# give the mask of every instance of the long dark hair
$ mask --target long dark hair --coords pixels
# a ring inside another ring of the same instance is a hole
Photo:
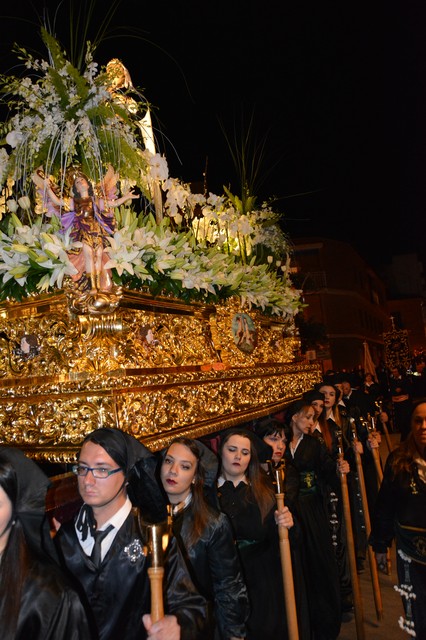
[[[15,637],[22,596],[23,586],[30,567],[31,555],[26,544],[24,532],[20,520],[16,516],[15,511],[18,493],[18,481],[14,467],[6,458],[0,455],[0,486],[9,498],[12,504],[12,511],[11,520],[7,526],[10,530],[9,538],[1,558],[0,567],[0,624],[2,640],[13,640]]]
[[[334,404],[331,408],[332,415],[334,420],[336,424],[340,427],[342,426],[342,418],[339,409],[339,401],[342,394],[340,390],[335,384],[329,383],[324,382],[317,385],[317,389],[319,390],[324,387],[330,387],[334,389],[335,393],[335,400]],[[324,405],[324,419],[321,423],[321,429],[326,420],[327,410]]]
[[[413,469],[415,455],[418,453],[417,447],[412,433],[410,433],[406,439],[394,450],[391,462],[391,468],[394,476],[395,476],[403,472],[411,473]]]
[[[260,465],[257,453],[255,441],[256,436],[248,430],[244,430],[236,428],[226,432],[221,440],[220,449],[220,457],[222,458],[223,449],[228,440],[234,435],[237,435],[249,439],[251,452],[250,461],[246,473],[246,477],[249,482],[252,494],[260,510],[263,521],[275,504],[276,500],[275,493],[268,477]]]
[[[333,441],[329,423],[326,417],[326,412],[325,407],[321,413],[318,417],[318,424],[320,425],[321,433],[326,447],[331,453],[333,448]]]
[[[268,417],[261,420],[255,422],[254,427],[254,432],[263,440],[265,437],[278,435],[286,438],[285,429],[285,425],[278,420],[271,417]]]
[[[193,454],[197,461],[196,469],[194,477],[194,481],[191,487],[192,494],[193,516],[193,527],[188,536],[188,542],[189,546],[193,546],[199,539],[207,524],[211,521],[214,516],[213,511],[206,499],[204,492],[204,487],[206,474],[202,459],[200,448],[195,440],[183,436],[173,439],[170,443],[165,454],[166,456],[172,444],[180,444],[184,446]]]
[[[413,432],[413,416],[414,412],[419,405],[426,404],[426,401],[421,400],[413,404],[411,415],[411,430],[407,438],[393,451],[393,455],[391,461],[391,468],[394,475],[395,476],[401,472],[412,473],[414,465],[414,459],[419,453],[415,440]]]
[[[73,198],[78,200],[81,196],[75,184],[76,179],[79,177],[85,179],[88,185],[88,190],[89,196],[93,197],[94,196],[94,192],[92,183],[86,175],[80,171],[79,171],[77,175],[75,177],[71,187],[71,193],[73,197]]]

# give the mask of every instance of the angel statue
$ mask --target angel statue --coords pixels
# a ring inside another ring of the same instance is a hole
[[[106,71],[108,80],[107,89],[110,93],[113,100],[122,106],[133,115],[137,115],[140,110],[140,104],[129,94],[132,92],[137,94],[132,82],[129,71],[119,59],[113,58],[106,66]],[[145,114],[137,122],[141,131],[143,142],[145,147],[154,157],[157,152],[154,136],[150,108],[145,104]],[[154,205],[156,219],[157,223],[161,222],[163,216],[162,212],[163,208],[161,190],[157,181],[153,180],[150,186]]]
[[[78,167],[72,167],[67,171],[67,176],[70,187],[70,198],[63,198],[58,196],[51,182],[45,175],[42,166],[33,173],[32,179],[36,186],[38,194],[46,205],[49,213],[56,215],[61,221],[62,227],[65,232],[71,228],[70,236],[78,245],[68,254],[71,262],[77,270],[76,274],[70,277],[79,284],[84,276],[90,283],[90,294],[94,295],[99,291],[110,291],[112,287],[111,271],[104,267],[109,258],[105,251],[107,244],[106,238],[114,233],[115,223],[113,208],[138,197],[132,190],[117,198],[117,188],[118,176],[110,164],[107,171],[101,183],[95,189],[85,174]]]

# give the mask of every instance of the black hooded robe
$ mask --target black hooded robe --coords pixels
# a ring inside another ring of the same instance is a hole
[[[132,510],[115,537],[112,544],[99,568],[96,568],[89,556],[85,554],[78,540],[73,520],[62,525],[55,539],[65,566],[78,582],[93,614],[99,640],[142,640],[147,637],[141,616],[151,611],[149,576],[147,572],[149,563],[143,551],[144,542],[141,537],[136,510]],[[166,614],[175,614],[181,626],[181,640],[201,640],[206,636],[207,610],[205,600],[196,590],[192,582],[175,538],[172,537],[166,555],[164,585],[164,609]]]
[[[21,605],[15,637],[16,640],[92,640],[92,636],[81,601],[77,594],[66,582],[58,569],[43,562],[35,560],[25,583],[21,601]]]

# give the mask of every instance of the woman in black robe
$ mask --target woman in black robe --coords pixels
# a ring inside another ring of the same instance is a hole
[[[218,481],[218,496],[221,510],[230,518],[243,570],[251,607],[251,611],[247,626],[247,640],[274,640],[287,637],[287,629],[277,527],[277,523],[288,528],[293,527],[293,518],[287,506],[279,515],[276,509],[276,499],[272,484],[259,463],[255,443],[258,437],[249,431],[236,428],[228,431],[223,436],[220,449],[221,465],[221,474]]]
[[[88,640],[92,638],[83,606],[77,594],[71,587],[50,555],[54,556],[54,549],[50,541],[50,533],[45,513],[45,496],[50,482],[39,467],[19,450],[0,447],[0,633],[2,640]]]
[[[210,635],[205,634],[205,640],[215,637],[224,640],[246,638],[245,624],[249,612],[247,590],[243,578],[230,523],[226,515],[218,511],[214,506],[217,502],[216,494],[210,496],[213,506],[207,502],[206,495],[215,485],[218,468],[218,457],[201,442],[183,437],[173,440],[165,452],[161,467],[161,480],[172,508],[173,532],[179,542],[187,560],[195,584],[210,604]]]
[[[286,421],[289,428],[289,444],[285,455],[298,471],[300,480],[296,516],[301,525],[303,533],[303,560],[305,580],[307,586],[313,636],[314,640],[332,640],[338,637],[341,624],[341,608],[338,566],[333,549],[328,520],[322,491],[326,483],[332,484],[338,482],[336,464],[319,441],[310,434],[314,421],[315,412],[309,400],[302,400],[291,404],[286,413]],[[348,473],[348,463],[344,460],[338,462],[339,472]]]
[[[411,419],[411,430],[407,438],[387,458],[383,477],[372,519],[372,528],[369,542],[373,546],[379,566],[386,566],[386,553],[395,538],[397,554],[397,568],[399,584],[398,590],[402,597],[406,619],[400,618],[399,623],[402,629],[419,639],[426,638],[426,610],[425,606],[426,596],[426,402],[420,402],[413,407]]]
[[[357,561],[363,564],[366,552],[367,539],[365,533],[365,524],[362,511],[362,506],[356,473],[356,467],[352,445],[352,433],[348,413],[345,407],[339,404],[341,392],[337,386],[323,382],[319,386],[319,390],[324,396],[324,410],[318,419],[323,438],[327,438],[327,448],[333,459],[337,462],[341,448],[353,471],[347,475],[347,484],[351,508],[352,524]],[[347,542],[342,492],[340,483],[324,486],[324,495],[329,515],[329,523],[332,536],[334,542],[333,546],[339,569],[342,614],[353,610],[353,596]],[[357,442],[357,447],[362,454],[362,446]]]
[[[287,448],[287,436],[284,423],[277,419],[273,415],[256,421],[254,425],[254,431],[272,450],[272,455],[266,463],[261,462],[261,466],[265,469],[274,487],[274,491],[278,492],[277,481],[277,475],[281,484],[280,491],[284,491],[284,501],[294,516],[296,510],[297,498],[299,490],[299,474],[290,461],[285,459],[285,452]],[[306,586],[302,566],[302,556],[303,550],[301,530],[296,517],[295,525],[291,530],[289,538],[293,573],[293,585],[297,612],[298,632],[300,640],[310,640],[311,636],[310,620]]]

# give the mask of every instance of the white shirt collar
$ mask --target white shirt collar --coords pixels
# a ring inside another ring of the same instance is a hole
[[[217,486],[220,487],[227,481],[225,477],[222,475],[218,478],[217,482]],[[244,482],[245,484],[249,484],[246,476],[244,476],[240,481],[240,482]],[[231,482],[233,482],[232,479]]]
[[[103,539],[101,546],[101,559],[103,559],[111,546],[116,535],[128,516],[132,508],[132,504],[129,498],[127,497],[125,502],[121,508],[106,522],[104,524],[100,530],[105,530],[110,524],[114,527],[107,536]],[[90,556],[94,545],[94,539],[90,532],[86,539],[83,542],[81,533],[76,527],[76,533],[82,548],[86,554]]]
[[[303,432],[299,437],[296,443],[293,446],[293,442],[290,443],[290,452],[293,458],[298,447],[304,436]]]
[[[190,503],[192,499],[192,492],[190,492],[185,499],[185,500],[180,502],[176,504],[171,505],[171,507],[172,515],[175,516],[186,508]]]

